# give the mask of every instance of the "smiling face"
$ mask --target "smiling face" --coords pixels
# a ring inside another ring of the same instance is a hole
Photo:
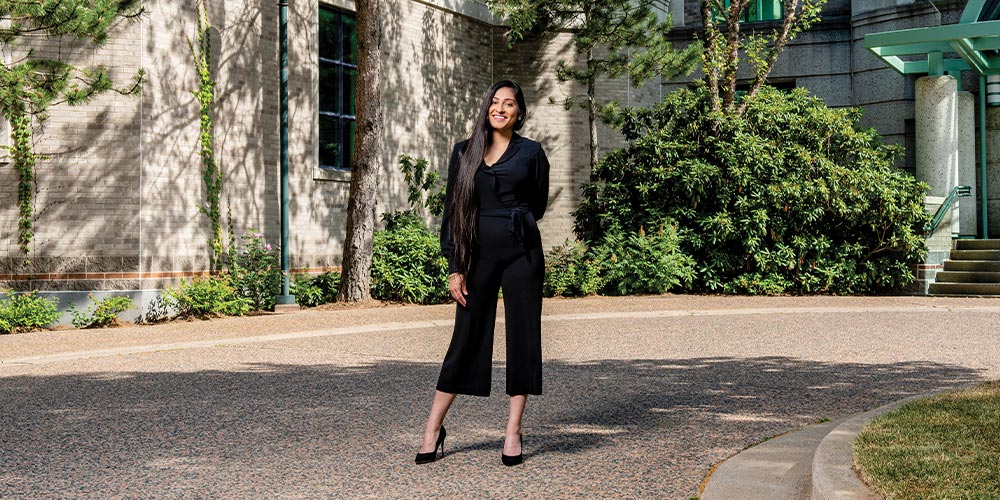
[[[520,111],[515,96],[514,88],[506,87],[502,87],[495,92],[489,110],[489,123],[494,130],[501,132],[512,131],[517,121]]]

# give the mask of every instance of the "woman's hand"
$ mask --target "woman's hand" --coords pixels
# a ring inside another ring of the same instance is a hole
[[[459,273],[451,273],[448,278],[451,297],[459,304],[464,307],[466,306],[466,297],[468,293],[466,286],[464,275]]]

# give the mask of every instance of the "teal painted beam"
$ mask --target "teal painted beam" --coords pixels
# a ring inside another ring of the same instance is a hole
[[[981,53],[973,49],[972,44],[966,39],[962,39],[951,42],[951,45],[973,69],[978,74],[986,74],[990,68],[990,64]]]
[[[986,93],[987,82],[985,75],[980,75],[979,80],[979,148],[980,186],[980,206],[981,212],[980,217],[981,237],[984,239],[989,239],[988,218],[988,209],[987,166],[987,114]]]
[[[969,0],[961,16],[960,23],[967,24],[977,22],[980,16],[982,10],[988,0]]]
[[[923,54],[936,51],[943,52],[951,52],[952,48],[950,42],[931,42],[929,43],[919,43],[882,47],[877,48],[879,55],[884,56],[912,55]]]
[[[883,47],[934,42],[948,42],[959,39],[966,38],[971,39],[983,37],[994,37],[1000,35],[1000,20],[994,21],[979,22],[970,24],[957,24],[911,29],[869,34],[865,36],[864,42],[865,48]]]
[[[970,40],[974,49],[978,51],[995,50],[1000,49],[1000,36],[995,36],[993,37],[983,37],[972,39]]]

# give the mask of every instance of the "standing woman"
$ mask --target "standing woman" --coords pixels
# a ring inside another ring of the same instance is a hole
[[[449,164],[445,209],[441,232],[441,248],[449,263],[449,289],[457,305],[454,334],[442,366],[422,445],[415,460],[419,465],[443,457],[446,432],[442,422],[456,395],[490,396],[493,340],[498,292],[503,289],[506,324],[506,391],[510,398],[509,416],[501,459],[504,465],[517,465],[523,461],[521,422],[528,394],[538,395],[542,392],[541,317],[544,259],[537,221],[542,218],[547,204],[549,165],[541,144],[514,133],[523,126],[527,111],[522,90],[516,82],[505,80],[494,84],[485,94],[470,138],[455,145]]]

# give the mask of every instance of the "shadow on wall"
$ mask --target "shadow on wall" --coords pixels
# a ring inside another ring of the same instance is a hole
[[[403,489],[437,497],[472,491],[485,497],[565,495],[567,486],[595,497],[631,496],[633,487],[663,498],[687,498],[713,464],[760,440],[816,421],[856,413],[911,395],[981,380],[977,370],[925,361],[885,364],[829,363],[782,357],[622,360],[546,363],[546,394],[528,406],[526,452],[533,466],[515,485],[500,465],[490,466],[500,445],[506,411],[502,368],[494,368],[494,399],[460,397],[448,418],[448,458],[437,467],[448,467],[447,481],[436,471],[411,465],[439,364],[383,360],[347,365],[297,365],[250,363],[232,371],[208,370],[182,372],[100,372],[0,377],[0,427],[18,430],[5,435],[2,478],[7,492],[14,496],[63,496],[70,491],[162,497],[202,492],[208,496],[259,496],[264,492],[294,492],[308,496],[348,495],[362,491],[374,497],[397,497]]]

